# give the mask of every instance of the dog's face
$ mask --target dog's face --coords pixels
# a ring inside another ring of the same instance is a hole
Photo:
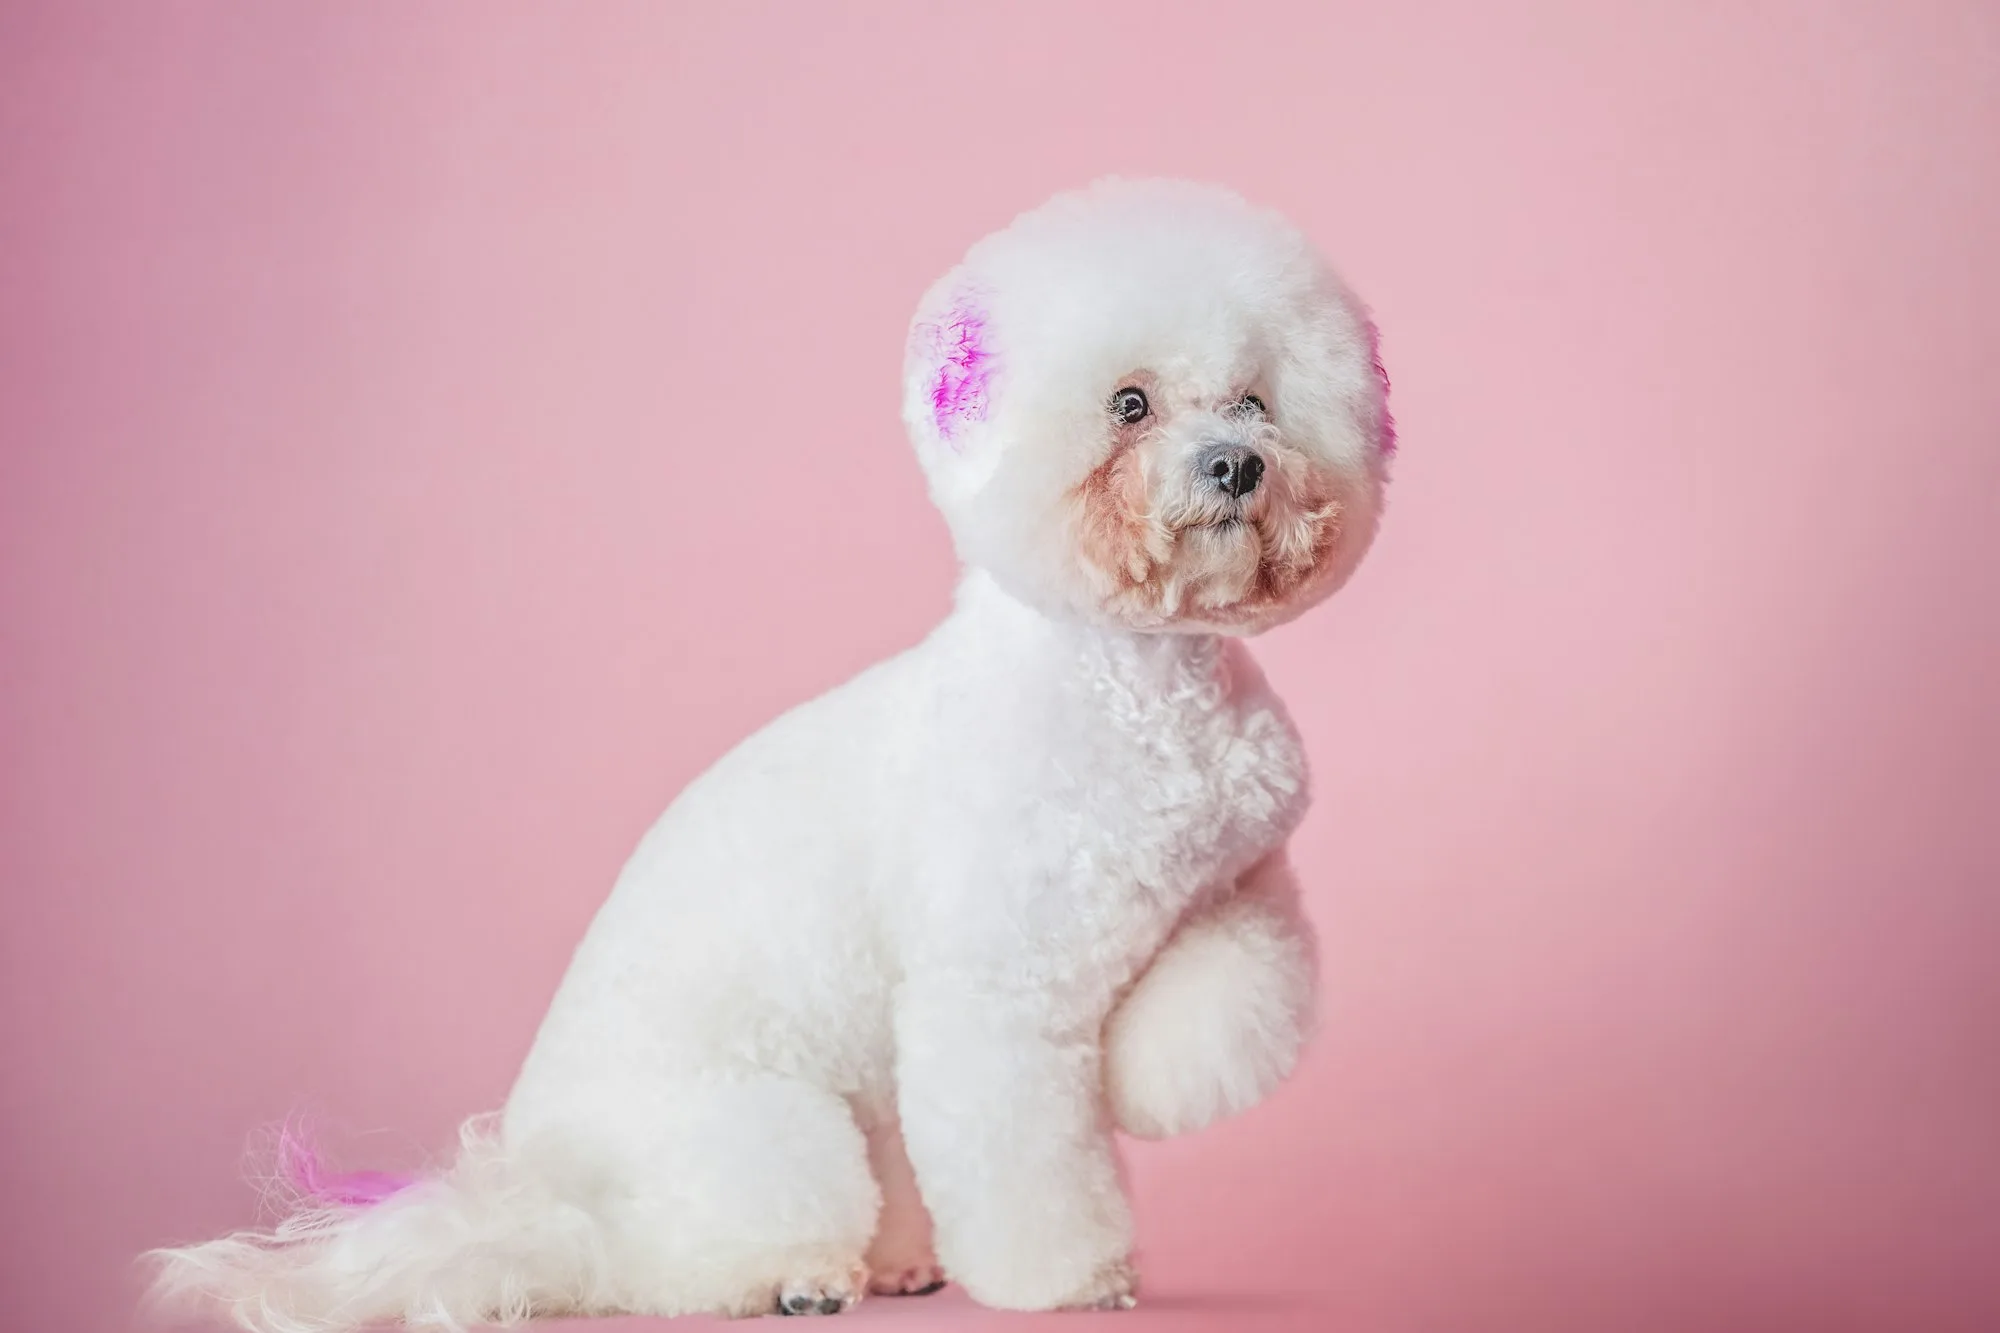
[[[1254,632],[1290,618],[1335,589],[1359,560],[1373,534],[1393,434],[1370,325],[1358,304],[1294,229],[1219,189],[1168,182],[1108,182],[1052,201],[981,243],[925,297],[913,325],[906,371],[905,419],[962,555],[1021,597],[1050,611],[1140,629]]]

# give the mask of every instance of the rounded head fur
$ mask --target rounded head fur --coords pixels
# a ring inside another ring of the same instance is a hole
[[[1340,586],[1374,535],[1394,435],[1371,324],[1359,303],[1294,227],[1221,188],[1178,182],[1112,180],[1057,197],[980,242],[924,296],[912,325],[905,372],[904,418],[962,558],[1047,612],[1139,629],[1252,633],[1292,618]]]

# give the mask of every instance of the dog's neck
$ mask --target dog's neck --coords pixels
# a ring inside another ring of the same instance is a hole
[[[1225,639],[1216,633],[1144,631],[1051,614],[1013,595],[984,570],[968,568],[959,586],[953,618],[984,639],[1004,656],[1021,661],[1072,664],[1088,675],[1123,692],[1157,697],[1206,692],[1215,683],[1227,681]]]

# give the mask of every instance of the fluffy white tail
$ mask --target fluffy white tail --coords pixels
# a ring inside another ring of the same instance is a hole
[[[152,1296],[167,1311],[227,1316],[252,1333],[329,1333],[387,1320],[454,1330],[476,1323],[509,1323],[535,1315],[592,1313],[603,1309],[605,1264],[597,1224],[584,1209],[556,1198],[509,1164],[501,1150],[494,1117],[478,1117],[463,1126],[458,1158],[442,1175],[404,1179],[369,1174],[327,1175],[305,1144],[288,1130],[279,1144],[279,1173],[296,1199],[295,1209],[271,1231],[245,1230],[205,1244],[153,1251],[147,1257],[158,1266]]]

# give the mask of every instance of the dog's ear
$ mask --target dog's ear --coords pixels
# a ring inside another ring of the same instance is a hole
[[[974,287],[948,279],[926,297],[911,327],[905,366],[904,419],[922,463],[934,486],[948,492],[974,486],[992,471],[995,448],[988,429],[1001,370],[989,305]]]
[[[1389,402],[1391,387],[1389,376],[1382,360],[1379,328],[1371,317],[1365,325],[1369,355],[1373,372],[1380,390],[1379,418],[1375,433],[1377,452],[1381,459],[1388,460],[1395,454],[1398,442],[1397,430]]]

